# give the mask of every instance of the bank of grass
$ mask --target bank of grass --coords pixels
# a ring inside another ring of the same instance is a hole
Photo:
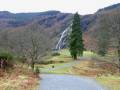
[[[116,64],[116,61],[112,62],[112,60],[111,56],[109,57],[110,56],[104,57],[100,57],[102,56],[96,55],[94,53],[94,56],[90,54],[91,56],[91,60],[88,60],[82,61],[78,64],[73,67],[72,69],[72,73],[77,74],[75,75],[79,75],[91,77],[95,78],[96,80],[104,86],[108,88],[108,90],[120,90],[120,77],[118,73],[118,69],[115,64]]]
[[[0,90],[36,90],[38,89],[39,81],[37,77],[35,76],[37,75],[34,75],[32,70],[30,69],[25,65],[17,65],[13,67],[15,68],[13,69],[8,70],[10,71],[4,72],[2,71],[4,70],[0,70],[0,73],[2,73],[0,79]]]
[[[55,63],[53,64],[46,64],[48,65],[38,64],[34,66],[39,67],[41,73],[45,73],[56,74],[69,74],[69,71],[72,69],[69,67],[58,68],[63,66],[68,63]]]
[[[75,65],[72,69],[72,73],[76,75],[92,77],[96,79],[99,83],[107,88],[109,89],[107,90],[120,90],[120,77],[117,73],[116,71],[116,67],[112,66],[113,65],[105,62],[104,64],[103,61],[100,65],[100,62],[96,64],[96,61],[93,61],[95,62],[88,60],[90,61],[80,61],[82,62],[77,65]]]
[[[46,73],[53,74],[70,74],[70,68],[66,67],[64,68],[63,68],[55,70],[51,70],[46,72]]]
[[[106,76],[96,77],[96,80],[102,84],[103,86],[107,86],[108,90],[120,90],[120,76],[116,75],[108,75],[110,76]]]
[[[69,62],[74,60],[72,59],[70,53],[68,49],[64,49],[59,51],[60,55],[56,56],[52,56],[44,61],[57,61],[55,62],[59,61],[64,62]],[[88,57],[89,58],[94,56],[95,57],[99,56],[95,53],[90,51],[84,51],[83,56],[84,57]]]
[[[58,67],[62,66],[67,63],[55,63],[53,64],[36,64],[35,66],[40,68],[47,69],[48,69],[53,67],[51,66]]]
[[[85,57],[98,56],[96,53],[89,51],[84,51],[83,54],[84,58]],[[68,49],[64,49],[60,51],[61,56],[66,57],[64,56],[71,57],[70,53]]]
[[[59,61],[63,62],[61,61],[66,62],[72,61],[72,59],[68,50],[66,49],[60,51],[57,53],[60,53],[60,55],[52,56],[44,61],[57,61],[55,62]]]
[[[96,67],[95,66],[95,62],[94,62],[90,60],[84,60],[86,61],[82,61],[78,64],[72,67],[72,72],[77,75],[89,76],[90,78],[90,76],[93,77],[98,75],[99,74],[104,73],[104,70],[100,68]]]

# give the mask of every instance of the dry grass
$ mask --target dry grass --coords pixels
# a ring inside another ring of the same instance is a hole
[[[97,67],[95,67],[96,63],[94,61],[88,60],[86,61],[82,61],[77,65],[72,68],[72,71],[74,74],[88,76],[96,76],[105,72],[105,70],[101,68]]]
[[[32,71],[30,70],[25,66],[16,66],[15,69],[9,71],[11,72],[7,73],[9,72],[0,72],[1,73],[4,75],[1,77],[0,78],[0,90],[37,90],[38,82],[38,78],[34,75]]]
[[[72,69],[72,70],[75,74],[89,76],[98,76],[102,75],[111,74],[117,73],[117,68],[113,65],[110,63],[105,62],[101,61],[88,60],[84,60],[82,61],[77,65],[75,65]]]
[[[120,90],[120,76],[114,75],[108,75],[110,76],[106,76],[96,77],[96,78],[102,85],[107,86],[109,90]]]
[[[102,84],[104,86],[108,88],[108,90],[120,90],[120,84],[119,86],[120,82],[120,76],[118,75],[117,74],[117,69],[113,64],[105,62],[101,61],[103,62],[92,61],[94,60],[90,61],[92,60],[89,60],[85,61],[80,61],[82,62],[72,68],[72,73],[79,75],[82,75],[96,78],[96,80]]]

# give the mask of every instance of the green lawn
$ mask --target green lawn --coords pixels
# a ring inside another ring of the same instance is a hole
[[[95,56],[99,56],[95,53],[90,51],[84,51],[83,56],[88,57]],[[64,49],[60,51],[61,56],[64,56],[62,57],[66,56],[70,57],[70,53],[68,49]]]

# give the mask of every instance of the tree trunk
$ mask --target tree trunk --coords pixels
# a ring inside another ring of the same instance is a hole
[[[34,69],[34,63],[35,65],[34,60],[31,61],[31,67],[33,71]]]
[[[120,72],[120,56],[119,58],[119,74]]]
[[[75,59],[73,60],[77,60],[77,54],[74,54],[73,58]]]

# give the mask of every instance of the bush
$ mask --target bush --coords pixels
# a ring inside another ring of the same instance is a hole
[[[64,63],[64,61],[59,61],[60,63]]]
[[[13,55],[11,53],[7,52],[0,52],[0,66],[1,64],[0,68],[5,69],[7,68],[5,67],[12,67],[13,63],[12,59],[13,61]]]
[[[57,52],[53,52],[52,55],[53,56],[59,56],[61,54]]]
[[[24,57],[16,56],[15,59],[19,62],[25,64],[23,63],[27,63],[27,59]]]
[[[35,73],[38,74],[40,73],[39,67],[36,67],[35,69]]]
[[[107,52],[104,50],[99,50],[98,54],[102,56],[106,56],[105,55]]]
[[[51,61],[40,61],[40,64],[43,64],[47,65],[48,64],[53,64],[57,62],[55,61],[49,60]]]
[[[120,57],[120,50],[118,50],[118,57]]]
[[[13,60],[13,55],[11,53],[5,52],[0,52],[0,59]]]

